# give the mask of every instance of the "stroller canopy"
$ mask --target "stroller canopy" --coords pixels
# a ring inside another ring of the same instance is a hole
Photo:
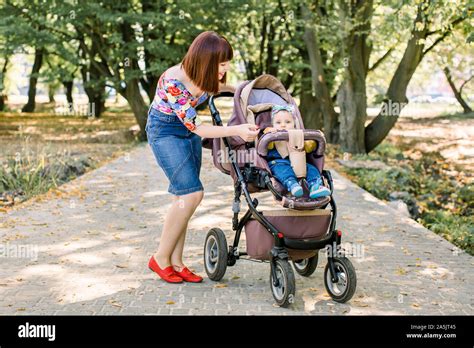
[[[257,124],[261,126],[271,126],[271,108],[273,104],[286,106],[293,105],[295,110],[295,128],[304,129],[304,126],[296,104],[281,82],[275,76],[264,74],[245,84],[235,94],[239,99],[239,103],[235,102],[235,107],[239,109],[233,115],[228,124],[240,124],[244,123]],[[259,119],[255,120],[258,114]]]

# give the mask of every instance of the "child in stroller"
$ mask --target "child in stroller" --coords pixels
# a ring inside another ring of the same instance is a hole
[[[235,93],[224,92],[208,98],[213,124],[223,126],[221,115],[214,102],[217,98],[232,97],[234,102],[233,111],[227,125],[249,123],[257,125],[261,130],[272,127],[271,112],[275,105],[292,106],[295,125],[294,129],[273,132],[268,131],[250,144],[239,137],[207,138],[202,140],[203,147],[210,149],[214,165],[223,173],[231,176],[234,182],[234,197],[232,205],[232,229],[235,234],[230,244],[223,230],[218,227],[211,228],[206,235],[204,246],[204,264],[207,275],[212,281],[219,281],[224,277],[227,267],[233,267],[239,259],[257,260],[270,263],[270,285],[273,297],[278,305],[284,307],[291,305],[295,299],[295,277],[290,262],[292,262],[296,273],[304,277],[310,277],[317,268],[320,249],[326,249],[327,262],[323,274],[325,288],[334,301],[343,303],[349,301],[355,293],[357,281],[355,270],[351,262],[341,251],[342,231],[336,228],[337,207],[333,194],[333,180],[329,170],[324,169],[324,157],[326,141],[323,132],[305,128],[296,103],[280,81],[274,76],[264,74],[251,81],[246,81],[237,88]],[[286,147],[297,178],[302,177],[307,162],[317,168],[324,186],[329,187],[330,195],[314,199],[309,197],[307,183],[302,179],[304,195],[299,198],[289,195],[287,190],[272,173],[267,160],[268,148],[271,142],[280,150]],[[268,209],[259,204],[259,200],[250,194],[270,191],[276,204]],[[246,251],[240,250],[239,245],[243,231],[246,237]],[[303,151],[305,140],[315,141],[309,152]],[[242,195],[249,209],[240,217]]]
[[[272,174],[278,181],[284,185],[291,194],[297,198],[302,197],[304,192],[292,167],[292,164],[286,155],[284,159],[272,142],[270,143],[268,152],[266,157]],[[276,132],[279,130],[294,129],[295,125],[293,113],[293,107],[290,105],[285,106],[277,105],[273,105],[271,112],[272,127],[268,127],[263,130],[263,134],[270,132]],[[323,186],[321,176],[317,168],[310,163],[306,163],[306,181],[310,192],[309,197],[313,199],[321,197],[329,196],[331,192],[327,187]],[[312,152],[316,146],[315,140],[305,140],[305,152]]]

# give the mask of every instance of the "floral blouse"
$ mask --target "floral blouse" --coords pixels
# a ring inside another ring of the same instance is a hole
[[[207,93],[203,93],[199,98],[195,98],[184,85],[182,82],[176,79],[163,78],[164,73],[159,79],[154,100],[151,106],[163,113],[171,115],[176,113],[176,115],[190,131],[194,131],[202,122],[197,113],[195,107],[205,101],[208,97]]]

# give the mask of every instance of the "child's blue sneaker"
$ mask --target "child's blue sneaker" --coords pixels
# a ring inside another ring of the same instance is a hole
[[[320,185],[320,183],[318,182],[313,184],[312,183],[310,190],[310,198],[314,199],[317,198],[329,196],[331,192],[330,191],[327,187]]]
[[[302,197],[304,192],[302,187],[299,183],[295,183],[291,185],[290,190],[291,194],[297,198]]]

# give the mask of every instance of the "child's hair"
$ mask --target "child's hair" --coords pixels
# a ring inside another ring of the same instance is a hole
[[[294,109],[293,105],[279,105],[275,104],[272,106],[271,115],[271,119],[273,123],[273,121],[274,115],[281,111],[285,111],[289,112],[295,119],[294,113]]]

